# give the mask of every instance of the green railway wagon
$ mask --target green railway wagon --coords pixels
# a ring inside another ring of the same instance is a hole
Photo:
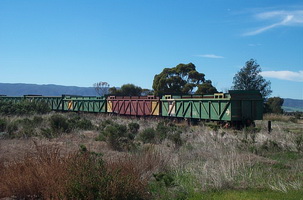
[[[17,103],[22,101],[23,99],[24,101],[24,97],[11,97],[3,95],[0,95],[0,100],[4,102],[10,102]]]
[[[22,96],[16,97],[0,96],[0,101],[8,102],[17,103],[24,101],[29,101],[34,102],[32,101],[39,102],[46,102],[50,108],[51,110],[60,111],[62,110],[62,97],[54,96],[54,97],[38,95],[26,95]]]
[[[107,106],[106,99],[105,97],[87,96],[77,96],[63,95],[62,99],[63,103],[63,111],[67,111],[84,112],[104,113],[107,111],[106,106]]]
[[[170,117],[185,118],[220,121],[241,122],[251,121],[256,120],[261,120],[263,115],[263,100],[261,94],[257,91],[250,91],[230,90],[229,93],[216,93],[212,95],[164,95],[161,99],[161,106],[162,116]]]
[[[24,99],[31,101],[42,102],[43,102],[47,103],[51,110],[58,111],[62,111],[63,105],[62,97],[60,96],[51,96],[33,95],[24,95]]]

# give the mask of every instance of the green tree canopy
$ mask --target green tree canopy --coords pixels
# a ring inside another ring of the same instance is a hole
[[[218,92],[216,88],[212,85],[212,81],[210,80],[206,80],[205,82],[199,85],[198,86],[198,90],[194,93],[197,94],[211,94],[216,93]]]
[[[256,60],[252,59],[248,61],[247,61],[244,67],[234,76],[233,81],[233,85],[234,83],[233,89],[240,90],[259,90],[264,98],[268,97],[272,92],[270,85],[271,85],[270,81],[266,81],[260,74],[261,73],[261,69],[259,64],[257,64]]]
[[[201,73],[199,73],[196,69],[195,65],[192,63],[188,63],[190,64],[180,64],[175,67],[171,68],[166,68],[159,74],[155,75],[153,82],[153,88],[155,95],[172,94],[187,94],[193,91],[200,84],[204,82],[205,82],[205,74]]]
[[[283,99],[279,97],[271,97],[273,98],[268,98],[265,104],[265,112],[270,113],[282,114],[283,112],[282,106],[284,102],[284,99]]]
[[[137,86],[136,86],[133,84],[126,84],[122,85],[120,89],[118,89],[114,87],[109,88],[109,94],[112,95],[130,96],[141,96],[142,91],[143,91],[141,87]]]

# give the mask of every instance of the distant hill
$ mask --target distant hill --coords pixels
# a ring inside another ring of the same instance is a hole
[[[54,96],[60,96],[63,94],[75,95],[90,96],[97,96],[97,94],[95,91],[94,87],[85,87],[67,86],[55,85],[51,84],[47,85],[27,84],[17,83],[12,84],[8,83],[0,83],[0,95],[15,96],[19,96],[31,94],[33,95]]]
[[[299,100],[295,99],[284,98],[284,100],[283,107],[284,111],[289,112],[294,112],[296,111],[303,112],[303,100]]]

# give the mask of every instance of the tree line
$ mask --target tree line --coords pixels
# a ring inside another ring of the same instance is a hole
[[[106,82],[99,82],[94,84],[95,90],[99,95],[132,96],[138,96],[153,95],[160,96],[166,94],[213,94],[218,92],[217,88],[213,85],[211,80],[207,80],[204,73],[201,73],[196,70],[196,66],[192,63],[185,64],[181,63],[176,66],[171,68],[164,68],[161,73],[155,75],[152,86],[153,90],[145,89],[130,83],[122,85],[120,88],[112,87]],[[259,90],[264,100],[264,106],[265,112],[278,113],[283,113],[282,107],[284,100],[279,97],[275,97],[269,98],[272,92],[271,87],[271,82],[264,79],[261,74],[262,71],[260,66],[255,59],[250,59],[245,64],[235,75],[233,78],[233,83],[232,90]]]

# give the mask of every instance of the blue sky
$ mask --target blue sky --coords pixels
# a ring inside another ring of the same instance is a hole
[[[71,0],[0,0],[0,83],[11,83],[57,84],[61,85],[88,87],[99,81],[106,81],[112,86],[120,86],[127,83],[132,83],[141,87],[151,89],[154,75],[158,74],[165,68],[174,67],[180,63],[194,63],[198,71],[206,74],[206,79],[210,79],[218,90],[225,91],[231,87],[234,75],[252,58],[261,66],[263,78],[271,81],[272,95],[287,98],[303,99],[303,2],[298,0],[285,1],[279,0],[252,0],[246,1],[228,0]]]

